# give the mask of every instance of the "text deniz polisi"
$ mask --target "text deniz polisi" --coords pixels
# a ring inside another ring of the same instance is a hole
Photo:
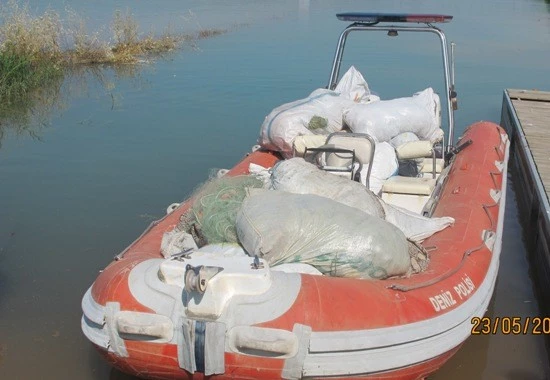
[[[454,289],[457,294],[460,298],[461,299],[468,296],[472,293],[475,288],[475,286],[470,278],[467,275],[463,276],[463,277],[461,282],[455,286],[454,285]]]
[[[430,302],[434,308],[435,311],[438,312],[446,309],[453,306],[457,303],[457,299],[461,300],[468,297],[474,290],[475,286],[472,280],[466,275],[464,275],[459,283],[453,286],[453,291],[447,290],[442,290],[439,294],[429,297]]]

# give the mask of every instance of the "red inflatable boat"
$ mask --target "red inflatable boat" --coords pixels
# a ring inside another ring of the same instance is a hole
[[[83,298],[82,328],[85,335],[111,364],[122,371],[145,378],[165,379],[180,378],[290,379],[313,378],[423,379],[443,365],[472,333],[472,318],[483,316],[491,299],[498,271],[503,227],[509,142],[504,130],[491,122],[479,122],[469,127],[455,146],[452,135],[452,104],[456,96],[449,75],[447,47],[443,34],[432,23],[448,21],[450,16],[346,14],[339,17],[354,22],[342,33],[328,88],[333,88],[337,77],[345,38],[350,31],[379,29],[390,31],[415,28],[437,34],[442,40],[450,128],[444,167],[438,174],[429,194],[415,195],[386,193],[384,199],[390,204],[395,197],[397,204],[421,197],[423,214],[432,217],[446,216],[454,218],[454,224],[423,241],[422,246],[431,254],[427,270],[406,278],[367,280],[278,271],[263,260],[243,255],[222,254],[207,247],[166,258],[159,253],[163,234],[174,229],[192,204],[190,199],[150,227],[102,272]],[[251,163],[269,168],[282,158],[278,153],[260,149],[249,154],[225,175],[247,174]],[[426,23],[421,27],[377,25],[383,22],[397,23],[408,22]],[[218,268],[214,276],[202,274],[207,268]]]

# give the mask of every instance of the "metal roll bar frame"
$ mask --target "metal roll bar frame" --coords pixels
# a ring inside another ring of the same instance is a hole
[[[437,34],[441,43],[441,48],[444,70],[444,79],[447,96],[444,98],[447,104],[448,124],[449,131],[447,147],[445,147],[445,141],[443,138],[443,152],[447,152],[453,147],[454,139],[454,112],[453,101],[456,105],[456,93],[454,89],[454,73],[454,62],[451,61],[454,57],[449,58],[449,51],[446,38],[444,32],[438,28],[428,23],[424,26],[416,26],[374,25],[377,23],[366,23],[355,22],[347,27],[340,35],[338,42],[327,88],[333,90],[337,83],[345,45],[348,36],[351,32],[358,31],[383,31],[388,32],[392,31],[399,32],[425,32]]]

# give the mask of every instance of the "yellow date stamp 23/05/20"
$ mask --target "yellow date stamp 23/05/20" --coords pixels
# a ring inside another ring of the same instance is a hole
[[[500,333],[506,335],[524,335],[531,334],[535,335],[550,334],[550,317],[473,317],[471,320],[472,326],[471,331],[471,335],[487,335]]]

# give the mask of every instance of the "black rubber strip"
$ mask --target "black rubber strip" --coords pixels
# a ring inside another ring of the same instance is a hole
[[[206,323],[202,321],[195,321],[195,336],[194,349],[195,359],[196,371],[204,373],[205,369],[205,337]]]

